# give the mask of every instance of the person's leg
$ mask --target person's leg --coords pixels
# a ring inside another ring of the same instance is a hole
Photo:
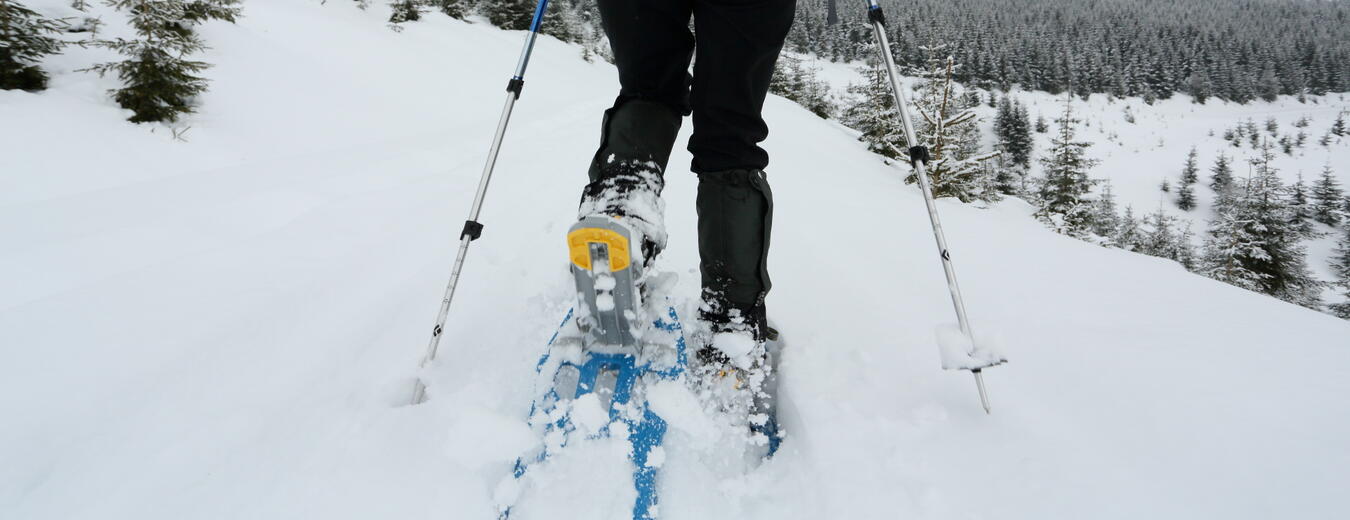
[[[643,235],[643,256],[650,261],[665,244],[665,235],[662,223],[660,193],[663,187],[663,174],[684,115],[689,113],[689,64],[693,51],[694,39],[688,28],[691,12],[690,0],[599,0],[598,5],[604,30],[609,38],[619,75],[621,89],[613,107],[605,112],[600,144],[589,168],[590,183],[584,188],[580,215],[601,214],[629,217]]]
[[[694,38],[688,28],[691,12],[690,0],[598,0],[602,25],[609,39],[619,76],[621,89],[613,107],[606,111],[602,128],[601,142],[590,172],[593,182],[612,154],[622,160],[654,161],[664,170],[683,116],[689,113],[689,64],[694,50]]]
[[[719,330],[749,330],[762,339],[766,333],[764,299],[771,286],[766,267],[773,207],[772,194],[763,169],[768,163],[768,154],[757,145],[767,137],[768,128],[760,116],[776,60],[791,24],[795,7],[795,0],[695,0],[694,15],[698,44],[691,98],[695,131],[688,147],[694,156],[693,169],[700,177],[697,201],[700,257],[705,304],[701,314]]]
[[[694,17],[698,43],[691,94],[694,129],[688,149],[694,155],[692,169],[697,174],[735,169],[764,169],[768,163],[768,154],[757,145],[767,137],[768,129],[761,115],[776,60],[792,23],[795,9],[795,0],[694,0]]]

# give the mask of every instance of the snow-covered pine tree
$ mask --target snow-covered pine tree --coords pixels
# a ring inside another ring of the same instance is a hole
[[[1098,162],[1086,156],[1086,150],[1092,143],[1076,140],[1076,126],[1082,121],[1074,117],[1071,96],[1066,96],[1063,115],[1055,120],[1059,127],[1056,137],[1052,138],[1047,156],[1041,159],[1046,176],[1041,181],[1037,192],[1038,206],[1037,217],[1058,232],[1072,236],[1082,237],[1091,229],[1091,204],[1086,198],[1095,182],[1088,177],[1088,170]]]
[[[1203,254],[1198,272],[1204,276],[1242,288],[1260,292],[1269,275],[1256,270],[1252,267],[1258,260],[1268,257],[1263,248],[1264,244],[1254,231],[1257,224],[1247,206],[1247,198],[1232,195],[1226,189],[1215,202],[1215,218],[1209,222],[1208,236],[1204,243]]]
[[[1179,186],[1177,192],[1177,199],[1176,203],[1179,209],[1185,211],[1189,211],[1195,208],[1196,202],[1193,186],[1184,183]]]
[[[1233,188],[1233,174],[1230,159],[1225,155],[1221,154],[1216,160],[1211,169],[1211,180],[1209,185],[1214,192],[1218,193],[1225,192]]]
[[[1333,284],[1340,289],[1341,294],[1345,301],[1328,306],[1332,313],[1344,319],[1350,319],[1350,226],[1346,226],[1342,233],[1330,262],[1334,278]]]
[[[1165,213],[1160,204],[1158,210],[1145,216],[1142,221],[1143,231],[1138,252],[1152,256],[1174,259],[1177,246],[1175,230],[1176,218]]]
[[[1178,207],[1184,211],[1189,211],[1195,208],[1196,202],[1193,186],[1198,182],[1198,155],[1196,147],[1192,147],[1189,153],[1181,175],[1178,191],[1178,196],[1177,203]]]
[[[132,122],[176,121],[179,116],[193,111],[192,101],[207,89],[207,80],[196,75],[210,66],[206,63],[187,59],[189,55],[207,48],[193,30],[194,26],[210,20],[234,21],[240,15],[239,0],[108,0],[109,5],[128,13],[139,38],[96,41],[95,45],[109,48],[127,57],[124,61],[99,64],[88,69],[99,73],[116,72],[124,87],[110,91],[120,106],[133,111]]]
[[[1159,186],[1160,191],[1164,193],[1171,193],[1171,184],[1169,179],[1163,178]]]
[[[1206,102],[1212,91],[1212,84],[1206,71],[1199,67],[1195,67],[1185,81],[1185,87],[1186,91],[1192,98],[1195,103],[1202,104]]]
[[[1120,219],[1117,231],[1111,238],[1110,245],[1122,249],[1129,251],[1138,251],[1142,235],[1139,224],[1139,220],[1135,216],[1133,212],[1132,207],[1127,205],[1124,214]]]
[[[777,60],[770,84],[770,93],[782,96],[795,102],[820,117],[828,118],[833,115],[835,108],[829,97],[829,86],[816,76],[815,69],[803,66],[799,58],[781,54]]]
[[[542,32],[567,43],[583,43],[588,36],[589,28],[586,27],[585,16],[582,11],[585,6],[568,2],[557,2],[556,7],[551,3],[545,14],[542,27]]]
[[[1049,129],[1049,125],[1043,115],[1038,115],[1034,128],[1037,133],[1048,133]]]
[[[1203,274],[1228,283],[1274,296],[1282,300],[1315,309],[1321,306],[1320,292],[1323,284],[1312,276],[1306,262],[1306,251],[1301,242],[1305,236],[1295,228],[1285,194],[1288,190],[1283,186],[1273,165],[1274,154],[1269,141],[1265,140],[1260,148],[1260,155],[1252,161],[1256,175],[1249,179],[1243,192],[1234,197],[1221,197],[1216,204],[1217,218],[1211,223],[1204,261],[1200,270]]]
[[[413,0],[394,0],[391,4],[392,11],[389,22],[393,24],[398,24],[420,20],[421,16],[420,6]]]
[[[1323,166],[1322,172],[1312,189],[1312,215],[1313,219],[1329,226],[1337,226],[1342,222],[1341,207],[1344,194],[1337,180],[1329,163]]]
[[[1192,228],[1192,223],[1188,220],[1180,222],[1178,230],[1177,239],[1176,259],[1186,270],[1194,272],[1199,266],[1199,257],[1194,243],[1195,235]]]
[[[993,181],[995,189],[1000,193],[1006,195],[1020,195],[1023,191],[1033,144],[1031,125],[1024,105],[1007,95],[996,102],[997,106],[994,129],[998,142],[997,147],[1002,153],[997,161],[998,165]],[[991,100],[997,98],[991,93]]]
[[[1299,172],[1295,183],[1288,188],[1288,202],[1290,225],[1305,238],[1310,238],[1316,234],[1312,226],[1313,211],[1309,200],[1307,187],[1301,172]]]
[[[488,20],[492,24],[497,27],[508,30],[528,30],[533,19],[536,2],[529,0],[492,0],[478,2],[478,9]]]
[[[1028,168],[1034,143],[1031,133],[1031,125],[1026,108],[1020,101],[1012,99],[1010,95],[1002,98],[997,109],[994,128],[1005,160],[1010,164]]]
[[[922,72],[918,95],[914,101],[917,117],[915,124],[920,143],[928,147],[931,159],[927,163],[934,198],[955,197],[963,202],[998,200],[999,194],[992,187],[992,179],[985,178],[991,173],[980,164],[998,156],[998,152],[980,153],[981,138],[977,115],[972,106],[966,105],[954,80],[957,64],[944,45],[922,48],[929,54],[928,67]],[[907,183],[917,182],[917,174],[906,176]]]
[[[1110,240],[1117,235],[1121,226],[1121,219],[1117,212],[1117,206],[1112,185],[1109,181],[1105,181],[1100,195],[1093,205],[1093,213],[1091,219],[1093,233]]]
[[[47,88],[48,76],[38,65],[43,56],[59,53],[65,43],[51,35],[61,32],[61,22],[42,17],[36,12],[12,0],[2,0],[0,4],[0,90],[14,90],[39,91]]]
[[[1330,134],[1340,137],[1344,137],[1350,130],[1347,130],[1346,116],[1346,112],[1340,112],[1330,129]]]
[[[456,19],[464,19],[469,11],[469,0],[431,0],[431,5],[446,15]]]
[[[1268,102],[1274,102],[1277,98],[1280,92],[1281,86],[1279,79],[1276,75],[1273,63],[1266,63],[1257,82],[1257,88],[1260,98]]]
[[[868,65],[859,68],[859,72],[867,79],[867,83],[850,85],[846,91],[856,99],[844,110],[842,117],[845,124],[861,133],[858,139],[866,144],[869,151],[897,160],[905,155],[901,152],[906,148],[906,139],[884,69],[873,60],[869,60]]]
[[[1000,147],[1006,151],[1005,136],[1009,133],[1011,121],[1014,111],[1012,103],[1011,96],[1009,95],[997,101],[995,116],[993,124],[994,132],[1000,143]]]
[[[1155,213],[1145,216],[1142,223],[1143,229],[1139,237],[1137,252],[1177,261],[1190,271],[1196,267],[1195,251],[1192,244],[1193,236],[1189,223],[1183,223],[1176,217],[1166,214],[1161,205]]]

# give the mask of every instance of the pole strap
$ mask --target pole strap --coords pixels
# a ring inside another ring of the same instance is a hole
[[[880,5],[873,5],[869,7],[868,16],[869,22],[878,23],[884,26],[886,22],[884,13]]]
[[[524,80],[520,77],[514,77],[509,80],[506,91],[513,93],[516,99],[519,99],[523,89]]]
[[[461,240],[467,236],[470,240],[470,241],[478,239],[481,235],[483,228],[482,224],[473,220],[466,220],[460,237]]]
[[[908,151],[911,164],[912,167],[916,167],[918,162],[922,162],[926,165],[928,164],[931,158],[929,150],[926,146],[919,145],[917,146],[910,147]]]

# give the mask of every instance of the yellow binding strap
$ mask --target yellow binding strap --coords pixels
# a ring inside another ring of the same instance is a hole
[[[628,241],[624,236],[613,230],[601,228],[584,228],[571,231],[567,237],[571,262],[583,270],[592,270],[592,265],[590,251],[590,244],[597,243],[606,245],[608,251],[610,272],[618,272],[628,267],[631,260]]]

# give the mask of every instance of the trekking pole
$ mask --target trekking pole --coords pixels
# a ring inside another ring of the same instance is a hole
[[[424,368],[435,360],[444,326],[469,247],[472,241],[480,237],[483,226],[478,220],[514,104],[522,92],[525,72],[547,8],[548,0],[539,0],[522,50],[513,75],[506,88],[507,95],[472,205],[471,212],[462,229],[459,248],[425,355],[418,367]],[[419,404],[425,399],[426,385],[419,376],[414,385],[411,404]]]
[[[961,331],[974,346],[974,340],[938,213],[927,173],[927,162],[929,158],[929,150],[918,142],[908,107],[908,102],[898,80],[898,75],[885,30],[885,16],[877,0],[865,0],[868,5],[868,18],[873,27],[880,55],[886,67],[890,83],[909,148],[909,155],[923,194],[942,262],[951,296]],[[986,413],[990,413],[991,408],[981,371],[984,367],[970,369],[974,376],[981,403]]]

